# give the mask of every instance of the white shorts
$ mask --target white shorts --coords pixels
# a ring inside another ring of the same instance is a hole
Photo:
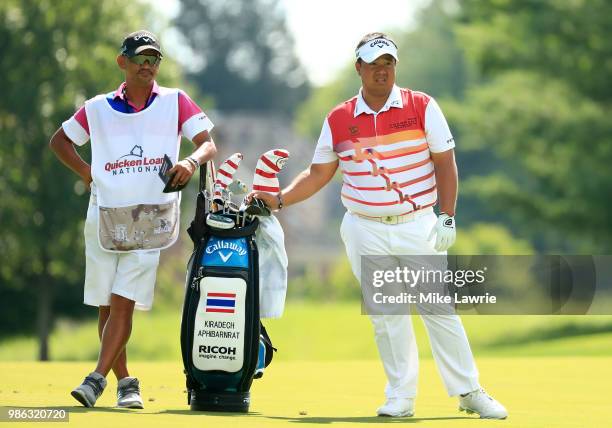
[[[84,303],[93,306],[110,306],[111,294],[119,295],[135,302],[135,308],[141,310],[150,310],[153,304],[155,281],[160,254],[160,250],[155,250],[143,252],[113,253],[102,250],[99,244],[97,227],[98,215],[98,208],[95,204],[95,196],[91,197],[84,229],[85,243],[86,266],[84,293]]]

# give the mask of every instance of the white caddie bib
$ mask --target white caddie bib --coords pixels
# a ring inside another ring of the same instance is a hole
[[[157,176],[165,154],[176,164],[180,139],[178,131],[178,89],[160,88],[160,92],[149,107],[139,112],[127,114],[116,111],[109,105],[105,95],[100,95],[86,102],[85,106],[90,132],[92,152],[92,178],[96,188],[99,214],[98,234],[100,247],[106,251],[120,252],[143,251],[166,248],[176,241],[179,231],[179,211],[180,193],[163,193],[164,182]]]

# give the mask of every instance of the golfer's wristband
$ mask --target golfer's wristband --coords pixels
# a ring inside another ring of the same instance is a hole
[[[280,211],[283,207],[284,206],[281,194],[280,192],[276,194],[278,201],[278,209],[276,210]]]
[[[192,156],[188,156],[187,158],[186,156],[186,160],[190,161],[197,169],[200,165],[199,161],[193,157]]]

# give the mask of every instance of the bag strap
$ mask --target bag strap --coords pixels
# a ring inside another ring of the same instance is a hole
[[[207,162],[200,165],[199,170],[199,189],[198,191],[200,192],[205,189],[206,185],[206,178],[208,162]]]
[[[277,350],[273,345],[269,336],[264,326],[260,320],[260,337],[263,341],[266,349],[264,366],[267,367],[271,362],[273,358],[274,354]]]
[[[200,240],[204,233],[206,215],[208,214],[208,206],[209,204],[206,195],[206,189],[210,192],[209,194],[212,198],[212,188],[214,180],[214,162],[211,160],[200,165],[199,172],[199,186],[196,204],[196,208],[194,217],[187,231],[195,246]]]

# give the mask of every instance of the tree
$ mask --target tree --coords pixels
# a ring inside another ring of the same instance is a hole
[[[37,331],[40,339],[39,359],[49,359],[48,338],[56,315],[69,314],[75,316],[86,312],[81,302],[84,267],[82,228],[87,206],[87,193],[77,177],[60,164],[47,146],[50,136],[87,98],[118,86],[123,77],[115,62],[123,36],[141,25],[141,9],[134,5],[128,8],[120,0],[83,0],[79,2],[46,0],[5,0],[0,3],[0,84],[4,90],[0,101],[0,221],[2,228],[0,239],[0,282],[0,335]],[[87,147],[82,155],[89,159]]]
[[[471,182],[467,187],[480,195],[495,212],[507,213],[524,232],[533,234],[540,243],[540,249],[575,251],[609,251],[612,247],[612,231],[609,226],[609,218],[612,214],[612,203],[607,195],[612,194],[612,183],[608,172],[612,159],[612,125],[610,121],[612,90],[607,82],[612,71],[612,45],[609,41],[609,17],[612,12],[612,4],[603,0],[567,2],[523,0],[485,2],[465,1],[460,32],[469,56],[481,73],[483,84],[469,90],[455,117],[464,140],[468,142],[473,150],[493,150],[494,160],[504,166]]]
[[[185,65],[192,68],[187,75],[202,92],[214,98],[216,108],[223,110],[263,110],[283,113],[292,112],[297,104],[307,96],[309,87],[305,74],[294,52],[294,42],[286,27],[282,10],[277,0],[230,0],[221,2],[212,0],[182,0],[180,13],[174,22],[191,51],[190,63]]]
[[[484,76],[491,77],[512,69],[531,70],[567,82],[580,93],[597,101],[611,101],[612,89],[609,84],[609,77],[612,72],[612,63],[608,60],[612,55],[612,44],[609,39],[612,4],[606,0],[572,1],[540,0],[498,0],[487,2],[476,0],[462,1],[461,31],[464,45]]]

